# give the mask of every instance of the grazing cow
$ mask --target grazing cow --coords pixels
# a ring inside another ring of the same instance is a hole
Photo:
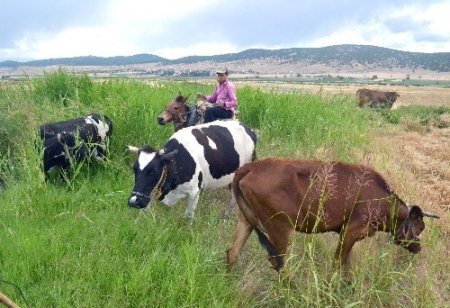
[[[269,252],[269,260],[275,270],[279,271],[284,264],[284,257],[286,253],[290,234],[293,230],[308,233],[317,233],[333,231],[341,234],[335,256],[342,266],[348,264],[349,254],[355,242],[372,235],[378,230],[392,233],[395,243],[414,253],[418,253],[421,249],[419,237],[425,226],[423,216],[438,217],[432,214],[423,212],[419,206],[408,207],[389,187],[380,174],[365,166],[339,162],[327,162],[303,160],[266,159],[244,165],[236,173],[233,181],[232,190],[240,210],[238,222],[234,234],[232,247],[227,251],[227,261],[229,269],[236,262],[242,248],[251,232],[255,230],[262,245]]]
[[[237,169],[244,164],[252,161],[255,156],[256,134],[250,129],[237,121],[229,120],[227,121],[218,121],[185,128],[173,134],[162,150],[157,151],[147,145],[142,148],[128,147],[132,151],[138,153],[138,158],[134,165],[135,183],[132,193],[128,201],[129,206],[137,208],[145,208],[150,207],[155,199],[159,199],[167,205],[171,206],[181,199],[187,197],[189,202],[185,214],[186,218],[192,220],[201,190],[224,187],[230,184]]]
[[[388,92],[376,90],[364,89],[359,89],[356,93],[358,99],[358,103],[359,107],[383,108],[391,108],[393,104],[400,95],[396,92]]]
[[[40,126],[40,134],[43,144],[43,167],[46,178],[48,178],[50,170],[54,168],[65,170],[69,168],[73,160],[78,161],[92,157],[97,160],[101,160],[105,157],[108,140],[111,136],[113,126],[111,121],[108,117],[95,114],[59,122],[45,124]]]

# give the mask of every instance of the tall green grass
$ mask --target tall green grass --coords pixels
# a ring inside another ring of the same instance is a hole
[[[264,251],[253,235],[245,248],[237,268],[229,273],[225,272],[225,250],[229,247],[235,221],[222,221],[221,213],[230,196],[228,190],[206,191],[202,194],[193,226],[186,224],[183,214],[186,205],[184,201],[171,208],[158,204],[146,213],[127,208],[126,202],[134,181],[131,166],[135,157],[124,150],[127,144],[139,146],[147,143],[160,148],[174,131],[172,126],[158,126],[156,117],[180,90],[183,94],[210,93],[213,86],[194,83],[140,82],[125,79],[119,80],[91,81],[88,76],[75,76],[61,70],[26,84],[0,87],[1,153],[0,161],[7,188],[0,191],[0,279],[19,285],[31,307],[181,307],[340,306],[433,306],[437,301],[436,285],[427,283],[438,277],[439,270],[448,266],[437,264],[435,257],[412,257],[398,248],[388,244],[383,236],[364,241],[354,257],[354,277],[349,284],[332,268],[332,257],[337,238],[330,235],[295,235],[286,266],[298,288],[286,286],[270,268]],[[343,96],[329,98],[301,93],[282,94],[249,88],[238,89],[240,120],[258,131],[260,138],[257,149],[259,158],[274,156],[314,158],[330,152],[330,159],[354,161],[358,158],[355,152],[370,148],[370,115],[358,110],[351,98]],[[39,124],[83,115],[92,112],[108,115],[114,123],[111,153],[104,165],[82,165],[78,173],[66,182],[44,182],[40,164],[41,159],[34,142]],[[432,226],[426,230],[429,249],[444,250],[437,244],[442,238],[441,232]],[[0,289],[23,307],[26,302],[12,286],[0,283]]]
[[[358,112],[350,97],[344,96],[336,96],[325,99],[318,95],[300,93],[284,94],[270,92],[270,93],[246,87],[239,92],[239,99],[242,103],[239,109],[242,113],[241,121],[261,130],[263,152],[268,154],[273,153],[273,147],[277,148],[276,154],[288,157],[311,158],[320,147],[334,150],[333,159],[354,160],[354,148],[364,148],[369,144],[368,137],[368,120],[367,116]]]

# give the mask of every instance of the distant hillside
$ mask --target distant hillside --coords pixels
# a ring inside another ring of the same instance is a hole
[[[168,60],[166,59],[155,55],[149,54],[137,54],[139,55],[127,56],[104,57],[88,56],[84,56],[68,58],[59,58],[40,60],[36,60],[24,62],[8,61],[0,62],[0,67],[10,67],[15,68],[21,66],[43,67],[48,66],[58,65],[77,66],[105,66],[126,65],[161,62]]]
[[[207,56],[200,57],[192,56],[173,60],[172,63],[193,63],[203,61],[225,62],[241,60],[264,59],[270,58],[279,60],[281,63],[292,62],[307,62],[311,64],[315,63],[336,66],[344,65],[351,66],[358,64],[364,66],[370,66],[380,68],[421,68],[439,72],[450,72],[450,52],[442,53],[430,53],[408,52],[379,47],[363,45],[337,45],[328,47],[316,48],[294,48],[274,50],[260,49],[249,49],[238,53],[234,53],[205,57]]]
[[[338,45],[320,48],[294,48],[273,50],[261,49],[249,49],[238,53],[234,53],[210,56],[193,56],[185,57],[174,60],[169,60],[152,54],[143,54],[131,56],[104,57],[93,57],[95,56],[56,59],[38,60],[26,62],[5,61],[0,63],[0,67],[8,67],[29,66],[40,67],[54,65],[91,66],[109,66],[154,63],[160,63],[164,65],[183,64],[193,64],[205,62],[225,63],[236,61],[248,61],[257,60],[261,62],[269,61],[273,64],[293,64],[297,63],[310,64],[321,64],[334,67],[344,66],[349,67],[364,67],[372,69],[392,69],[405,68],[414,70],[418,68],[437,72],[450,72],[450,52],[440,53],[430,53],[408,52],[374,46],[362,45]]]

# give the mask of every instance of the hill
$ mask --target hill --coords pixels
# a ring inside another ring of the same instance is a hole
[[[16,68],[22,66],[41,67],[58,65],[63,66],[105,66],[124,65],[128,65],[159,62],[166,61],[164,58],[150,54],[139,54],[131,56],[98,57],[96,56],[85,56],[66,58],[55,58],[49,59],[28,61],[24,62],[12,61],[6,61],[0,62],[0,67],[5,67]]]
[[[203,61],[228,62],[241,60],[268,59],[276,59],[281,63],[292,62],[305,62],[331,65],[354,66],[358,65],[379,67],[386,68],[403,67],[412,68],[421,68],[441,72],[446,72],[450,71],[450,52],[446,53],[429,53],[409,52],[373,46],[359,45],[337,45],[328,47],[316,48],[294,48],[273,50],[261,49],[249,49],[241,52],[207,57],[198,57],[194,56],[181,58],[171,62],[174,63],[197,63]]]
[[[225,65],[234,73],[259,75],[300,74],[370,74],[385,72],[390,74],[391,78],[397,78],[393,73],[401,73],[403,77],[407,74],[417,73],[417,78],[424,76],[424,72],[449,75],[450,71],[450,52],[440,53],[427,53],[403,51],[368,45],[337,45],[319,48],[292,48],[272,50],[266,49],[249,49],[241,52],[209,56],[190,56],[172,60],[150,54],[141,54],[132,56],[98,57],[93,56],[38,60],[25,62],[7,61],[0,62],[0,68],[12,70],[20,67],[39,68],[54,66],[72,66],[76,70],[105,73],[131,71],[135,74],[146,74],[164,76],[175,76],[179,75],[194,76],[207,76],[213,73],[218,65]]]

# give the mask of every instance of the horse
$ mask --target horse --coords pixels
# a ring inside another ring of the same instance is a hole
[[[185,127],[193,126],[204,122],[203,118],[205,109],[209,103],[204,101],[198,101],[197,104],[189,105],[187,101],[190,95],[184,96],[179,92],[178,96],[172,102],[168,103],[165,109],[157,118],[158,124],[163,125],[172,121],[176,132],[177,131]]]

